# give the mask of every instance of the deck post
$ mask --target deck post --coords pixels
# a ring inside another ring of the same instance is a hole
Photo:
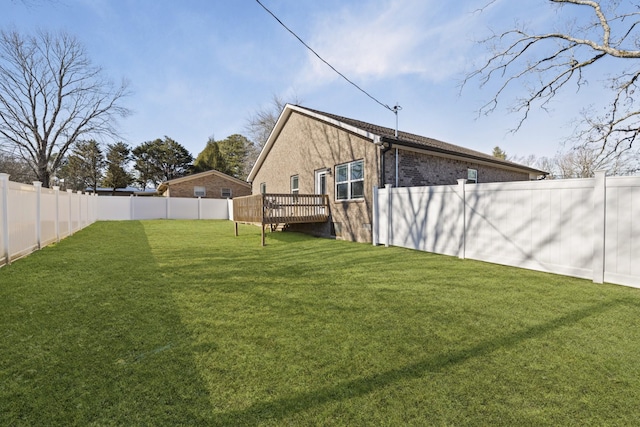
[[[262,223],[261,230],[261,246],[265,247],[265,225],[266,224]]]
[[[238,222],[236,222],[234,221],[235,234],[236,238],[238,235]]]

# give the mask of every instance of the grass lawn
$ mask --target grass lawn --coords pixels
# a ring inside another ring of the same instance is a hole
[[[0,425],[31,426],[82,425],[302,425],[390,425],[637,425],[640,421],[640,290],[407,250],[313,238],[293,233],[267,234],[267,247],[260,247],[259,227],[240,226],[240,237],[233,237],[233,223],[224,221],[99,222],[69,238],[0,269]]]

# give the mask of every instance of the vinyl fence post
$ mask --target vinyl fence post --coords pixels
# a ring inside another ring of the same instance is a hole
[[[9,232],[8,203],[9,181],[9,174],[4,173],[0,173],[0,188],[2,188],[2,198],[0,201],[0,208],[2,211],[2,222],[3,248],[2,248],[5,257],[5,261],[7,265],[11,263],[9,248]]]
[[[458,189],[461,199],[461,214],[459,218],[458,227],[460,233],[460,239],[458,251],[458,258],[465,259],[466,253],[466,183],[467,179],[458,179]]]
[[[73,234],[72,217],[72,198],[73,190],[69,189],[67,189],[68,200],[68,204],[69,208],[68,217],[69,231],[68,236],[70,236]]]
[[[379,206],[378,187],[373,185],[373,202],[372,235],[372,242],[373,246],[378,246],[379,235],[378,231],[379,223]]]
[[[58,186],[54,186],[52,187],[55,193],[55,221],[54,226],[55,228],[56,242],[60,242],[60,231],[59,198],[59,193],[60,187]]]
[[[594,234],[593,249],[593,282],[600,284],[604,282],[605,260],[605,244],[606,222],[606,171],[602,170],[595,171],[593,201]]]
[[[387,191],[388,206],[387,207],[387,237],[385,247],[389,247],[391,243],[392,239],[393,228],[392,217],[392,184],[384,184]]]
[[[82,205],[82,196],[83,192],[81,191],[77,191],[78,197],[78,230],[81,230],[83,227]]]
[[[198,212],[198,216],[197,218],[198,220],[202,219],[201,210],[201,198],[199,195],[198,200],[198,204],[197,208]]]
[[[35,231],[37,247],[38,249],[42,249],[41,242],[41,198],[42,182],[38,181],[33,181],[33,186],[35,190],[36,204],[36,212]]]
[[[129,199],[130,207],[129,211],[130,215],[130,220],[134,220],[135,216],[134,199],[132,194],[131,194]]]

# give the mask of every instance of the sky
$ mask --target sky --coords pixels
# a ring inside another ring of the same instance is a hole
[[[270,107],[274,96],[303,106],[391,128],[395,127],[396,116],[382,105],[399,105],[399,129],[488,153],[498,145],[510,156],[553,156],[572,133],[571,122],[597,92],[566,93],[555,100],[547,111],[535,110],[517,133],[509,132],[518,124],[520,116],[509,111],[509,107],[524,88],[515,88],[490,116],[478,116],[478,108],[493,97],[496,83],[482,89],[475,80],[460,90],[462,79],[488,56],[487,48],[477,42],[492,30],[511,28],[516,21],[548,25],[560,19],[557,10],[544,0],[498,0],[480,11],[489,0],[323,0],[260,0],[285,24],[335,68],[381,103],[378,103],[336,74],[275,20],[254,0],[5,0],[0,15],[0,28],[34,34],[35,30],[66,31],[81,40],[94,64],[103,67],[105,75],[115,81],[127,79],[131,93],[123,102],[134,113],[118,122],[123,141],[134,147],[143,142],[169,136],[187,148],[196,157],[211,136],[220,141],[233,133],[247,134],[247,121],[256,111]]]

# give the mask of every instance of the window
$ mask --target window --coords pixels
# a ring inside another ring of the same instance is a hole
[[[206,195],[206,188],[202,186],[195,186],[194,189],[194,197],[205,197]]]
[[[360,199],[364,198],[364,160],[359,160],[353,162],[336,166],[336,200],[347,200]]]
[[[295,175],[291,177],[291,194],[299,194],[299,176],[297,175]]]
[[[221,194],[222,198],[232,198],[232,190],[229,188],[222,188],[221,190]]]
[[[470,168],[466,171],[468,172],[467,181],[469,183],[477,183],[478,174],[476,169],[472,169]]]
[[[262,194],[266,194],[266,182],[265,184],[264,182],[260,184],[260,193]]]

